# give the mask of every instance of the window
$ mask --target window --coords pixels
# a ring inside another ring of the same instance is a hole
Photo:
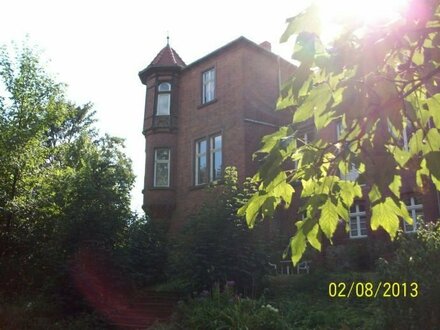
[[[343,125],[342,119],[340,117],[336,122],[336,137],[338,141],[342,136],[343,130],[344,130]]]
[[[204,104],[213,101],[215,98],[215,69],[213,68],[202,73],[202,104]]]
[[[388,126],[388,130],[392,137],[396,142],[397,145],[407,151],[409,150],[409,143],[410,139],[414,132],[414,128],[412,123],[408,120],[405,121],[404,124],[402,131],[400,132],[393,128],[393,127],[390,121],[388,120],[387,124]],[[429,128],[429,124],[428,122],[428,126]]]
[[[344,174],[340,173],[340,177],[342,180],[349,181],[355,181],[359,176],[359,170],[357,166],[356,168],[356,164],[351,162],[349,165],[347,170],[348,170],[346,174]]]
[[[200,140],[196,142],[196,163],[195,180],[195,184],[198,185],[202,184],[207,183],[207,143],[205,139],[204,140]]]
[[[170,187],[170,148],[160,148],[155,150],[154,159],[154,187]]]
[[[170,115],[171,93],[171,84],[166,82],[162,83],[158,86],[157,98],[157,102],[156,115],[159,116]]]
[[[210,169],[211,181],[213,181],[217,180],[221,178],[222,170],[222,138],[221,134],[216,136],[212,136],[210,140]]]
[[[405,234],[406,233],[412,233],[417,231],[417,222],[420,222],[423,218],[423,205],[418,201],[416,197],[411,197],[405,202],[409,214],[413,220],[413,225],[409,224],[405,221],[403,221],[403,226]]]
[[[350,209],[349,220],[349,225],[350,229],[349,236],[351,238],[360,238],[367,237],[367,233],[366,214],[364,205],[359,203],[355,203]]]
[[[218,134],[196,141],[195,148],[195,185],[199,185],[207,183],[210,181],[215,181],[221,178],[222,174],[222,136]]]

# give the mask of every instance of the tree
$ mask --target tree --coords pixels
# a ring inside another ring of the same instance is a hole
[[[407,14],[398,20],[380,26],[368,27],[352,22],[347,22],[343,33],[326,48],[320,37],[321,31],[317,17],[317,8],[313,5],[305,11],[289,20],[281,41],[286,42],[291,36],[296,36],[293,58],[300,63],[296,72],[283,90],[277,105],[277,109],[294,108],[293,122],[263,139],[263,147],[258,151],[265,155],[263,164],[253,179],[260,186],[257,192],[239,211],[251,227],[259,216],[269,216],[280,203],[288,207],[294,195],[302,197],[306,219],[294,219],[297,229],[289,244],[293,262],[299,261],[308,244],[320,251],[324,237],[331,241],[339,220],[344,219],[348,227],[349,209],[355,198],[362,196],[361,182],[367,184],[367,196],[372,206],[371,226],[374,231],[381,226],[393,240],[399,227],[399,218],[412,223],[401,197],[402,177],[408,170],[416,173],[414,186],[425,187],[430,180],[440,191],[440,6],[438,0],[411,0]],[[312,121],[318,132],[318,137],[306,145],[297,144],[297,125]],[[320,133],[337,121],[341,121],[343,129],[337,141],[328,140]],[[354,181],[345,180],[338,173],[347,174],[354,165],[361,175]],[[408,136],[408,148],[402,146],[401,142],[410,126],[413,134]],[[294,180],[301,183],[299,188],[292,188]],[[292,167],[293,160],[298,166]]]
[[[16,291],[55,283],[57,277],[66,276],[68,267],[67,263],[80,245],[87,241],[92,241],[111,249],[122,244],[129,224],[133,218],[130,209],[130,192],[134,179],[130,161],[123,152],[123,139],[107,136],[100,137],[93,125],[95,121],[91,103],[79,107],[65,98],[64,85],[55,81],[46,71],[35,51],[28,47],[15,48],[15,57],[4,46],[0,50],[0,290]]]

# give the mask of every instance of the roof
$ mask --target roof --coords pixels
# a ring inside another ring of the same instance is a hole
[[[293,64],[285,60],[279,56],[259,45],[242,36],[217,49],[203,57],[187,65],[184,62],[174,49],[173,49],[167,44],[156,56],[150,64],[143,71],[139,72],[139,76],[144,84],[147,76],[156,70],[166,69],[169,70],[187,70],[212,57],[224,52],[237,45],[241,44],[272,58],[283,61],[293,66]]]
[[[148,67],[157,66],[178,66],[182,67],[186,66],[184,62],[181,58],[173,48],[172,49],[168,43],[157,55],[153,60]]]
[[[293,64],[287,61],[278,55],[246,38],[243,36],[241,36],[236,39],[223,46],[204,56],[191,63],[185,67],[185,70],[189,69],[204,61],[208,59],[224,52],[237,45],[241,44],[250,48],[260,53],[278,60],[278,59],[287,63],[293,66]]]
[[[156,56],[153,60],[146,68],[139,72],[139,76],[143,84],[145,84],[145,80],[148,75],[156,70],[166,69],[169,70],[180,70],[186,66],[184,62],[175,50],[167,43],[167,44]]]

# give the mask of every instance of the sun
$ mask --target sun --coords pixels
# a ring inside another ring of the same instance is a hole
[[[323,35],[323,39],[329,41],[338,36],[341,31],[343,22],[354,21],[366,26],[370,26],[389,23],[403,16],[408,6],[409,0],[316,0],[313,2],[318,6],[320,13],[320,20],[322,25]]]

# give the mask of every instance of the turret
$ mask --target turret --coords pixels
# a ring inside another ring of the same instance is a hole
[[[178,104],[179,78],[180,72],[186,65],[173,48],[168,43],[146,68],[139,73],[140,80],[146,87],[146,99],[144,115],[143,133],[146,140],[146,156],[144,186],[144,201],[143,208],[155,219],[169,219],[175,207],[175,191],[174,174],[176,170],[178,117],[179,113]]]

